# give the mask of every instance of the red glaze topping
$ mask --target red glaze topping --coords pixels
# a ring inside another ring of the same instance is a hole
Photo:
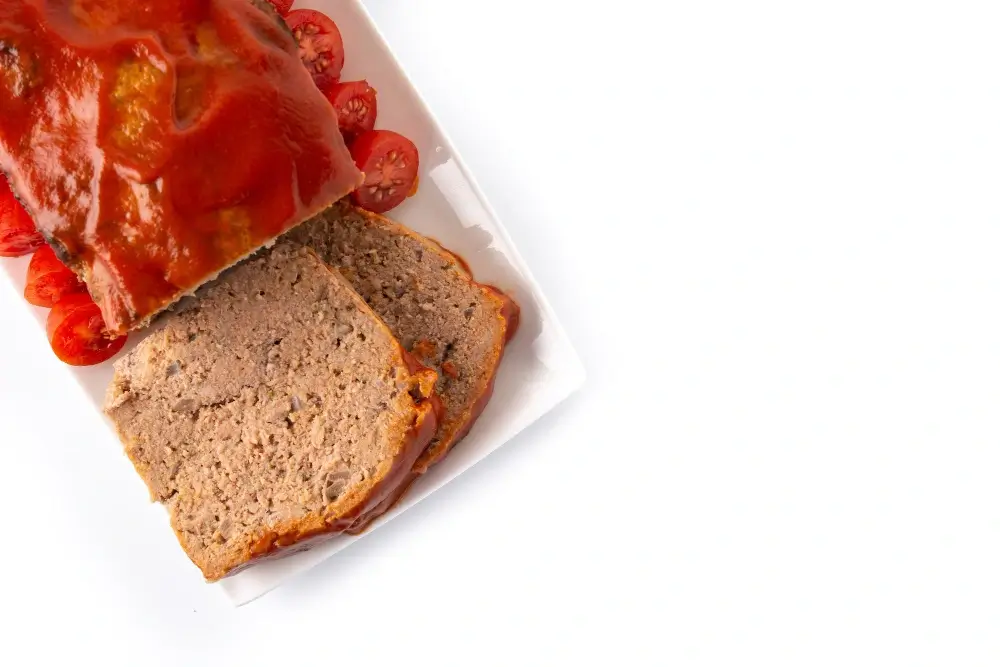
[[[354,190],[361,178],[344,146],[335,114],[302,65],[294,38],[273,12],[245,0],[174,0],[170,2],[136,2],[132,0],[0,0],[0,170],[9,174],[11,186],[64,262],[83,276],[112,333],[123,333],[274,237]]]

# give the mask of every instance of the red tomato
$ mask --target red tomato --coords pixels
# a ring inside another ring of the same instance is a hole
[[[267,0],[275,9],[280,16],[287,16],[293,4],[293,0]]]
[[[0,174],[0,256],[15,257],[27,254],[42,246],[45,242],[42,236],[36,229],[34,223],[21,204],[14,196],[5,177]]]
[[[65,266],[57,257],[53,249],[48,245],[44,245],[34,253],[29,263],[24,296],[27,301],[33,305],[52,308],[64,295],[85,291],[85,285],[72,270]]]
[[[340,129],[346,140],[350,139],[363,132],[374,129],[377,113],[376,91],[364,80],[351,82],[341,82],[333,85],[324,91],[327,98],[333,106],[337,114]]]
[[[338,81],[344,64],[344,47],[340,32],[335,23],[321,12],[305,9],[290,11],[285,20],[298,42],[300,57],[316,83],[322,90]]]
[[[417,148],[409,139],[397,133],[386,130],[373,130],[360,134],[350,146],[350,152],[356,164],[365,176],[364,184],[351,194],[354,202],[363,208],[378,213],[388,211],[401,203],[409,196],[415,193],[419,160]]]
[[[82,366],[98,364],[108,359],[121,350],[126,341],[126,336],[111,338],[108,334],[104,320],[98,307],[86,293],[77,293],[64,296],[49,313],[46,324],[46,330],[50,345],[58,358],[69,365]]]

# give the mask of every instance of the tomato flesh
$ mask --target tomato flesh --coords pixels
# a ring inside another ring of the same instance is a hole
[[[44,241],[27,212],[13,194],[5,177],[0,174],[0,256],[11,257],[23,256],[42,246]]]
[[[278,14],[284,17],[288,14],[291,9],[294,0],[267,0],[274,7]]]
[[[365,180],[361,187],[352,193],[352,199],[358,206],[377,213],[383,213],[397,206],[416,191],[419,157],[416,146],[406,137],[388,130],[370,130],[359,135],[350,146],[351,155],[359,169],[364,172]]]
[[[47,337],[56,356],[65,363],[76,366],[84,366],[98,364],[114,356],[125,344],[127,336],[113,338],[108,334],[104,320],[98,307],[86,293],[77,293],[65,296],[53,307],[48,316],[46,324]]]
[[[34,253],[29,264],[24,296],[29,303],[38,306],[51,308],[63,297],[69,294],[85,291],[85,285],[74,272],[63,264],[57,257],[53,249],[49,245],[44,245]]]
[[[336,112],[341,132],[349,143],[353,138],[362,133],[374,129],[377,113],[377,99],[376,92],[365,80],[349,82],[340,82],[329,87],[324,93]]]
[[[340,32],[336,25],[329,17],[315,10],[300,9],[289,12],[285,20],[299,45],[299,55],[317,86],[324,90],[338,81],[344,64],[344,46]]]

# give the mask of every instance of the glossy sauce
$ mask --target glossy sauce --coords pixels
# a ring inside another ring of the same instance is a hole
[[[9,174],[12,187],[63,260],[84,277],[111,330],[120,333],[141,325],[148,317],[285,230],[316,213],[354,189],[360,179],[338,130],[336,116],[301,64],[294,39],[277,17],[246,0],[174,0],[168,3],[119,0],[0,0],[0,169]]]

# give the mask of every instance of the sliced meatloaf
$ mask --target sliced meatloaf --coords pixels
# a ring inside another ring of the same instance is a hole
[[[444,456],[467,432],[484,408],[492,392],[493,381],[505,347],[519,325],[519,308],[510,298],[494,287],[477,283],[462,260],[433,241],[383,217],[342,202],[285,236],[314,249],[325,262],[339,269],[410,353],[439,373],[436,388],[445,412],[431,445],[419,459],[414,470],[420,474]]]
[[[378,317],[336,272],[323,264],[312,251],[294,244],[281,244],[231,270],[165,318],[162,325],[117,363],[105,406],[134,465],[156,500],[165,504],[182,547],[208,580],[217,580],[265,556],[301,549],[310,541],[349,529],[370,516],[407,480],[413,465],[435,433],[437,405],[432,396],[435,374],[409,356]]]

